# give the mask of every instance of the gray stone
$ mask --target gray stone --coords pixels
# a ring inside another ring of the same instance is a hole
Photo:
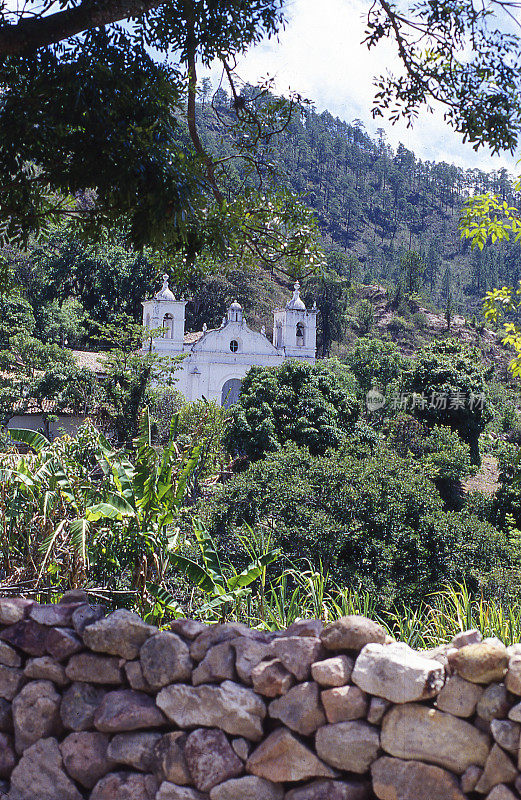
[[[484,767],[489,751],[489,737],[464,720],[451,715],[425,706],[413,704],[392,707],[383,720],[381,736],[381,746],[386,753],[405,760],[419,760],[446,768],[460,775],[472,764]]]
[[[73,613],[72,618],[72,624],[77,634],[82,634],[86,627],[104,617],[106,610],[104,606],[97,604],[85,604],[76,609]]]
[[[294,675],[297,681],[303,681],[308,679],[311,675],[311,665],[324,657],[325,653],[319,638],[304,636],[306,637],[291,636],[293,637],[283,637],[276,639],[271,643],[270,651],[274,658],[278,658],[290,673]]]
[[[90,796],[90,800],[155,800],[158,787],[157,779],[151,775],[122,771],[110,773],[104,777],[97,783]]]
[[[465,680],[458,675],[453,675],[447,681],[438,695],[436,703],[439,710],[448,712],[456,716],[466,718],[472,716],[476,709],[477,704],[483,693],[483,688],[477,684]]]
[[[221,682],[225,680],[233,680],[235,677],[235,651],[229,642],[223,642],[214,646],[208,650],[204,658],[194,670],[192,676],[192,682],[194,686],[204,683],[210,683]]]
[[[75,632],[67,628],[51,628],[48,632],[45,641],[45,647],[47,652],[58,661],[63,661],[75,654],[83,650],[83,642]]]
[[[76,681],[112,685],[121,685],[123,681],[123,676],[120,659],[113,657],[102,656],[92,653],[83,652],[73,655],[70,659],[65,670],[67,677],[72,681]]]
[[[236,755],[223,732],[216,729],[199,729],[192,732],[188,737],[185,744],[184,753],[189,770],[197,789],[206,793],[215,786],[223,782],[240,775],[244,769],[242,761]]]
[[[438,767],[414,761],[408,761],[384,756],[375,761],[371,767],[373,791],[379,800],[419,800],[423,798],[427,800],[465,800],[453,775],[445,770]]]
[[[320,692],[317,682],[305,682],[290,689],[287,694],[271,702],[269,706],[269,713],[270,717],[278,719],[291,729],[303,735],[309,735],[327,722],[320,700]]]
[[[473,683],[488,684],[494,681],[501,681],[506,673],[508,665],[508,657],[505,646],[500,643],[482,642],[460,648],[449,653],[448,658],[450,667],[462,677]]]
[[[294,676],[289,672],[279,659],[271,659],[269,660],[260,662],[252,671],[251,676],[255,692],[264,696],[272,698],[286,694],[287,692],[295,682]]]
[[[197,790],[189,787],[179,786],[169,782],[162,783],[156,796],[155,800],[208,800],[208,794],[203,794]]]
[[[363,721],[352,721],[323,726],[316,732],[315,747],[318,756],[325,762],[335,768],[363,775],[377,757],[380,744],[379,730]]]
[[[0,665],[0,698],[7,700],[12,700],[22,687],[26,681],[22,669]]]
[[[229,780],[213,788],[210,792],[210,800],[283,800],[284,796],[284,791],[282,786],[255,776],[246,776]]]
[[[207,626],[204,631],[197,636],[190,646],[190,654],[191,658],[198,662],[202,660],[210,648],[224,641],[230,641],[240,636],[259,641],[265,641],[265,637],[261,634],[253,631],[241,623],[226,623]]]
[[[316,777],[336,778],[336,773],[303,744],[286,728],[279,728],[271,733],[255,750],[246,763],[247,772],[277,783],[296,782]]]
[[[0,641],[0,665],[11,667],[20,667],[21,663],[21,658],[17,652],[11,646],[4,642]]]
[[[369,796],[369,786],[366,782],[352,781],[347,781],[318,780],[313,782],[291,790],[285,796],[285,800],[368,800]]]
[[[154,772],[156,763],[155,747],[162,737],[161,733],[149,732],[138,732],[134,733],[129,733],[119,734],[113,737],[107,751],[108,755],[113,761],[143,772]]]
[[[245,739],[241,737],[233,739],[231,744],[234,751],[238,756],[241,760],[245,762],[249,756],[251,751],[251,743]]]
[[[183,618],[179,618],[170,623],[170,630],[188,640],[192,641],[205,631],[208,627],[206,624],[192,619]]]
[[[321,692],[321,699],[325,710],[327,721],[333,723],[348,721],[362,718],[366,716],[368,709],[368,699],[364,692],[357,686],[348,685],[334,688]]]
[[[130,690],[121,690],[107,693],[96,710],[94,718],[94,724],[96,729],[102,732],[111,733],[125,732],[145,728],[160,727],[166,723],[166,719],[156,705],[153,698],[148,695]]]
[[[476,629],[471,629],[459,633],[451,639],[450,646],[453,648],[459,649],[462,647],[482,642],[482,635],[480,631]]]
[[[490,724],[490,730],[495,741],[504,749],[510,752],[517,754],[519,749],[521,729],[521,725],[509,720],[503,720],[493,719]]]
[[[296,619],[286,630],[275,635],[286,636],[307,636],[319,638],[324,628],[324,625],[322,621],[318,619]]]
[[[154,748],[154,771],[159,779],[179,785],[186,785],[192,783],[191,776],[184,755],[183,749],[186,738],[186,734],[181,731],[164,734],[156,744]]]
[[[370,701],[369,708],[367,714],[367,721],[372,724],[380,724],[385,714],[392,704],[383,698],[373,697]]]
[[[230,734],[244,737],[256,741],[262,737],[263,733],[262,721],[266,714],[265,703],[251,690],[229,681],[225,681],[219,686],[205,685],[194,687],[181,684],[165,687],[158,695],[156,701],[158,706],[168,718],[181,728],[187,728],[197,726],[215,727],[220,728]]]
[[[476,710],[479,717],[489,722],[493,719],[506,717],[511,705],[504,683],[493,683],[485,688],[483,694],[478,702]]]
[[[11,775],[11,789],[8,800],[83,800],[77,788],[63,770],[62,759],[56,738],[48,738],[40,740],[25,750],[23,756]]]
[[[521,654],[509,657],[508,670],[505,679],[505,686],[507,690],[516,695],[521,695]]]
[[[0,638],[29,655],[37,657],[45,655],[46,651],[45,644],[48,631],[47,627],[40,625],[32,620],[24,620],[4,629],[0,634]]]
[[[497,785],[503,783],[513,783],[517,775],[517,770],[514,765],[504,751],[495,743],[490,751],[486,761],[483,773],[475,787],[475,791],[484,795]]]
[[[469,793],[473,791],[483,773],[483,769],[474,765],[469,767],[468,767],[461,777],[460,782],[460,788],[465,793]]]
[[[97,732],[84,731],[71,733],[61,742],[60,749],[64,766],[69,776],[86,788],[92,789],[98,781],[115,767],[116,763],[109,758],[107,754],[109,739],[107,735]]]
[[[0,598],[0,625],[11,626],[23,620],[29,612],[32,605],[33,605],[33,601],[20,598]]]
[[[505,785],[501,784],[496,786],[492,790],[487,796],[486,800],[518,800],[515,794]]]
[[[133,690],[154,693],[154,691],[145,679],[143,674],[143,670],[140,661],[130,661],[125,663],[124,669],[128,682]]]
[[[340,655],[312,664],[311,669],[311,673],[314,680],[323,687],[331,688],[336,687],[343,686],[349,683],[354,666],[354,660],[346,655]]]
[[[84,643],[93,651],[106,653],[131,660],[136,658],[144,642],[151,636],[157,633],[157,629],[145,623],[137,614],[123,609],[119,609],[111,614],[85,627],[83,634]]]
[[[247,685],[252,685],[252,672],[263,660],[268,658],[269,650],[269,644],[266,642],[240,637],[241,638],[232,639],[230,643],[235,651],[235,667],[240,680]]]
[[[12,737],[5,733],[0,733],[0,778],[8,778],[10,775],[17,762],[17,757],[14,749]]]
[[[62,603],[46,605],[39,605],[35,603],[31,606],[28,617],[38,623],[50,627],[69,627],[72,623],[72,614],[82,603]]]
[[[425,658],[404,643],[395,643],[388,645],[376,644],[367,644],[358,657],[351,677],[353,682],[369,694],[379,696],[395,703],[404,703],[427,699],[436,696],[444,685],[445,671],[442,664],[434,660]]]
[[[50,681],[32,681],[25,686],[13,701],[12,709],[15,738],[17,752],[21,753],[27,748],[39,740],[59,734],[62,728],[59,711],[61,698]]]
[[[327,625],[321,635],[322,642],[327,650],[344,650],[361,651],[368,643],[378,643],[382,644],[386,641],[387,633],[383,627],[373,621],[362,616],[349,615]]]
[[[86,683],[75,683],[64,693],[60,707],[60,717],[65,728],[74,731],[83,731],[87,730],[93,726],[95,713],[106,693],[106,691],[100,687],[90,685]]]
[[[142,646],[140,652],[140,660],[144,679],[153,689],[157,690],[171,683],[190,680],[192,672],[192,664],[189,654],[189,649],[187,645],[180,637],[173,633],[164,631],[151,636]]]
[[[39,658],[31,659],[27,662],[24,671],[25,678],[32,679],[48,680],[61,687],[66,686],[69,682],[62,665],[49,656],[44,656]]]

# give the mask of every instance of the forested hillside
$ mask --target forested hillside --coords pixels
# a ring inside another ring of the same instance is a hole
[[[481,252],[471,252],[468,243],[460,238],[458,220],[462,205],[470,194],[493,191],[509,203],[517,203],[512,180],[506,170],[487,172],[476,169],[463,169],[447,163],[423,162],[401,144],[396,151],[387,143],[385,129],[379,129],[377,140],[368,136],[360,119],[350,124],[326,112],[318,114],[309,109],[290,123],[281,133],[271,139],[264,153],[264,177],[270,173],[273,182],[303,194],[305,200],[316,212],[326,248],[330,251],[329,264],[338,271],[366,284],[378,281],[397,285],[401,279],[401,262],[406,251],[415,250],[421,254],[425,265],[421,283],[433,302],[444,307],[449,299],[462,312],[476,311],[486,289],[499,283],[516,283],[520,278],[521,251],[516,243],[490,247]],[[226,136],[222,137],[222,119],[229,102],[224,92],[218,91],[212,107],[207,104],[200,108],[208,142],[215,153],[230,155]],[[349,261],[349,257],[356,257],[357,262]]]

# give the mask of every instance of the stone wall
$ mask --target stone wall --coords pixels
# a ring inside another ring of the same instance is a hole
[[[317,620],[299,621],[286,630],[269,635],[235,624],[207,626],[191,620],[178,620],[163,632],[144,623],[136,614],[121,610],[107,615],[81,592],[71,592],[58,605],[39,605],[23,599],[0,599],[0,794],[14,800],[268,800],[460,800],[466,797],[508,800],[521,797],[518,757],[521,723],[521,644],[507,649],[497,640],[482,641],[476,630],[462,633],[450,644],[421,654],[389,639],[379,625],[362,617],[347,617],[325,627]]]

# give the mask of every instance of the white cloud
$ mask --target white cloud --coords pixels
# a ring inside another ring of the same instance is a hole
[[[401,122],[392,127],[387,120],[373,120],[371,114],[374,93],[373,78],[389,70],[399,72],[400,66],[392,41],[384,43],[370,51],[362,43],[368,6],[364,0],[290,0],[285,9],[290,21],[277,40],[265,41],[248,51],[238,64],[237,71],[242,78],[253,83],[268,75],[276,78],[276,90],[282,94],[290,88],[299,92],[314,102],[318,111],[327,110],[348,122],[360,117],[371,134],[380,126],[386,129],[390,143],[395,146],[401,142],[422,159],[452,162],[464,167],[477,167],[487,171],[505,166],[514,171],[516,159],[507,155],[493,157],[485,150],[475,153],[471,146],[463,144],[461,138],[443,121],[443,113],[437,110],[431,114],[423,111],[412,129]],[[212,78],[217,81],[220,74],[217,64],[212,71]]]

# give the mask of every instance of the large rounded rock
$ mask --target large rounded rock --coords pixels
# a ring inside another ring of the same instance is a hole
[[[155,800],[158,786],[155,776],[128,772],[117,772],[108,774],[97,783],[90,796],[90,800]]]
[[[361,720],[327,725],[317,731],[315,745],[317,755],[324,761],[335,768],[363,775],[377,757],[380,744],[380,738],[378,729]]]
[[[152,732],[139,732],[133,733],[125,733],[114,736],[108,748],[108,755],[113,761],[143,772],[154,772],[156,764],[155,747],[162,737],[160,733]]]
[[[504,683],[493,683],[486,687],[477,705],[476,711],[479,717],[488,722],[494,719],[501,719],[506,717],[511,707],[511,702]]]
[[[60,746],[64,766],[69,776],[86,788],[93,788],[98,781],[116,766],[116,762],[110,759],[107,753],[110,738],[106,735],[98,732],[85,731],[72,733],[64,739]]]
[[[106,693],[105,689],[85,683],[80,682],[74,684],[67,690],[63,696],[60,707],[60,716],[64,727],[69,730],[78,731],[83,731],[93,727],[95,713]]]
[[[482,794],[486,794],[497,785],[504,783],[506,784],[513,783],[517,776],[517,770],[513,763],[503,750],[496,744],[494,744],[486,761],[484,771],[475,787],[475,791]]]
[[[120,659],[115,657],[100,656],[93,653],[79,653],[72,656],[69,661],[65,671],[68,678],[72,681],[78,681],[101,684],[112,685],[121,685],[123,679]]]
[[[294,676],[289,672],[279,659],[271,658],[258,664],[252,669],[251,676],[253,687],[256,693],[266,697],[272,698],[286,694],[287,692],[295,682]]]
[[[283,800],[284,794],[283,787],[279,784],[275,784],[270,781],[254,776],[246,776],[229,780],[213,788],[210,792],[210,800]]]
[[[367,697],[358,686],[349,685],[326,690],[321,693],[321,700],[324,707],[328,723],[335,723],[349,721],[362,718],[366,716],[368,708],[368,702]]]
[[[186,734],[182,731],[166,733],[155,745],[154,750],[154,771],[157,777],[161,780],[180,785],[186,785],[192,782],[191,776],[186,761],[183,749],[186,738]]]
[[[337,774],[285,728],[279,728],[270,734],[251,755],[246,764],[247,772],[277,783],[295,782],[317,777],[335,778]]]
[[[286,695],[271,702],[269,706],[269,713],[270,717],[278,719],[291,729],[303,735],[309,735],[327,722],[320,701],[320,693],[318,684],[311,682],[306,682],[293,687]]]
[[[484,766],[489,752],[489,737],[464,720],[440,711],[416,704],[408,704],[394,707],[384,717],[381,735],[381,746],[388,754],[404,760],[419,760],[446,768],[460,775],[471,765]]]
[[[459,717],[467,718],[473,715],[476,709],[477,704],[483,693],[483,688],[477,684],[465,680],[457,675],[450,677],[440,692],[437,698],[436,703],[439,710],[447,712]]]
[[[494,739],[503,749],[513,753],[518,753],[520,743],[521,727],[518,723],[508,720],[493,719],[490,724],[490,729]]]
[[[509,657],[508,670],[505,679],[505,683],[506,689],[516,695],[521,695],[521,654],[517,654]]]
[[[163,726],[166,722],[165,717],[157,707],[153,698],[148,695],[130,690],[121,690],[107,693],[95,713],[94,720],[94,725],[97,730],[108,733],[115,733]]]
[[[463,647],[450,653],[448,657],[451,668],[463,678],[473,683],[484,684],[502,680],[507,670],[508,664],[508,655],[505,647],[501,643],[491,642],[483,642]]]
[[[29,612],[33,604],[33,601],[20,598],[0,598],[0,624],[3,625],[10,626],[22,621]]]
[[[26,749],[23,756],[11,775],[11,789],[8,800],[82,800],[80,793],[74,784],[63,770],[62,759],[56,738],[42,739]]]
[[[204,792],[208,791],[218,784],[240,775],[244,769],[242,761],[237,757],[224,733],[220,730],[214,729],[199,729],[192,732],[187,738],[184,749],[184,753],[189,770],[197,789]]]
[[[338,687],[346,685],[350,680],[354,666],[354,660],[343,654],[338,656],[332,657],[312,664],[311,669],[312,677],[317,683],[323,687],[328,688]]]
[[[373,790],[378,800],[419,800],[423,798],[430,800],[465,800],[456,780],[453,775],[441,768],[413,761],[404,761],[396,758],[382,757],[373,763],[371,767]]]
[[[47,680],[61,687],[69,684],[69,680],[66,675],[63,666],[49,656],[44,656],[39,658],[29,659],[24,670],[24,674],[26,678],[37,680]]]
[[[135,659],[145,641],[151,636],[157,632],[156,628],[147,624],[136,614],[127,610],[121,609],[85,627],[83,634],[84,643],[92,650],[122,657],[129,660]]]
[[[52,657],[58,661],[62,661],[74,654],[80,652],[83,648],[83,643],[79,636],[74,631],[67,628],[51,628],[48,632],[45,641],[46,650]]]
[[[189,649],[186,643],[176,634],[164,631],[150,637],[142,646],[140,652],[140,660],[144,678],[150,687],[157,690],[169,684],[179,681],[189,681],[192,673],[192,662],[189,655]]]
[[[46,649],[46,640],[48,628],[39,624],[32,620],[24,620],[4,629],[0,634],[0,638],[31,656],[38,657],[45,655]]]
[[[185,786],[178,786],[173,783],[166,781],[161,784],[155,800],[208,800],[208,794],[204,794],[193,788]]]
[[[182,684],[167,686],[156,697],[157,706],[180,728],[187,728],[199,726],[219,728],[232,735],[241,736],[256,741],[262,737],[263,731],[262,721],[266,714],[266,708],[262,700],[251,690],[227,680],[220,686],[203,685],[195,688]]]
[[[204,658],[194,670],[192,676],[192,682],[194,686],[206,683],[220,682],[226,680],[233,680],[235,677],[235,651],[230,642],[222,642],[209,649]]]
[[[11,737],[4,733],[0,733],[0,778],[8,778],[10,775],[17,762],[17,758],[14,749]]]
[[[444,685],[445,671],[443,665],[438,661],[424,657],[403,643],[394,643],[389,645],[373,644],[366,645],[358,657],[351,677],[352,681],[366,693],[382,697],[394,703],[405,703],[427,699],[437,695]]]
[[[387,633],[381,625],[363,616],[349,615],[333,622],[326,626],[320,637],[324,647],[328,650],[336,650],[361,651],[368,643],[378,643],[383,644],[387,638]]]
[[[19,667],[21,664],[21,659],[20,655],[16,651],[16,650],[6,643],[0,641],[0,665],[11,667]]]
[[[21,753],[28,747],[41,739],[56,735],[61,732],[61,721],[59,712],[61,697],[56,691],[54,685],[47,681],[33,681],[26,685],[13,701],[12,708],[16,747],[17,751]]]
[[[25,677],[22,669],[0,665],[0,698],[10,701],[15,697],[25,683]]]
[[[311,665],[322,658],[325,654],[320,639],[310,636],[286,636],[275,639],[270,646],[270,652],[275,658],[279,659],[287,670],[299,681],[307,680],[311,675]]]

